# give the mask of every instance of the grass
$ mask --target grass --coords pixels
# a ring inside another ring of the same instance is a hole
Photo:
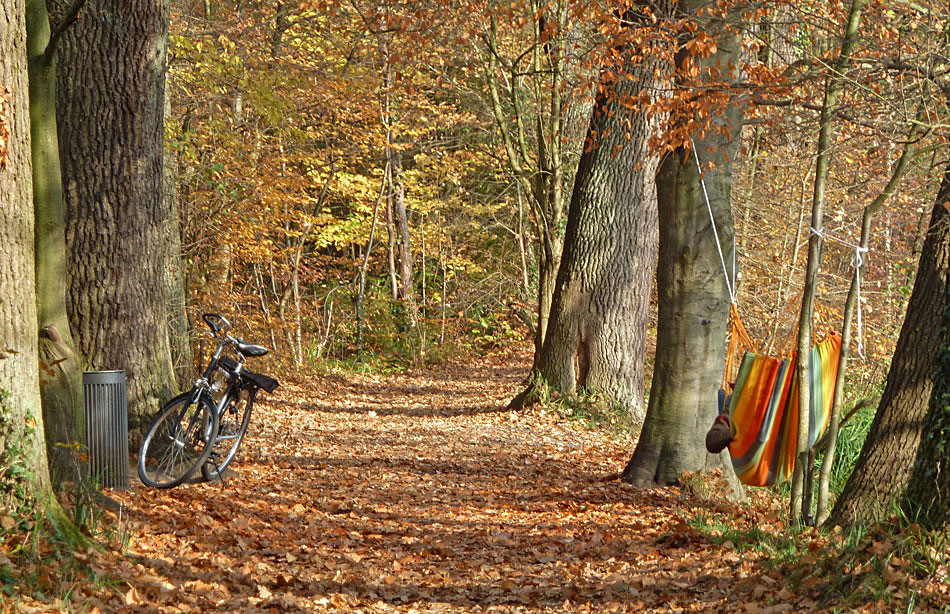
[[[601,431],[616,439],[626,440],[638,436],[641,425],[636,422],[630,412],[621,404],[598,394],[584,391],[575,396],[552,399],[548,388],[541,383],[537,402],[546,410],[559,415],[568,421],[577,423],[588,429]]]

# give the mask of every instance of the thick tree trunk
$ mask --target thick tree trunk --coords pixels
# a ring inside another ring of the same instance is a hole
[[[658,307],[657,351],[648,409],[636,449],[621,478],[640,487],[675,483],[683,472],[701,470],[711,463],[720,464],[719,458],[708,458],[703,436],[717,414],[716,392],[720,385],[725,347],[725,337],[730,301],[727,278],[734,279],[734,232],[731,204],[732,168],[738,150],[742,108],[735,102],[722,107],[713,119],[714,129],[704,138],[695,140],[695,153],[682,148],[668,154],[661,165],[656,177],[660,234],[657,273]],[[708,22],[706,26],[717,42],[717,52],[697,63],[703,66],[736,66],[740,49],[738,38],[729,30]],[[683,5],[692,14],[702,3],[690,1]],[[696,162],[697,153],[704,166],[703,187]],[[714,230],[710,218],[710,207],[716,224]]]
[[[83,441],[81,370],[69,328],[64,284],[66,254],[64,220],[64,210],[55,105],[55,63],[46,50],[50,39],[50,26],[45,0],[28,0],[26,15],[30,94],[30,116],[35,237],[36,296],[40,351],[41,391],[45,432],[51,475],[57,483],[67,479],[75,481],[80,477],[79,468],[68,444]]]
[[[604,393],[624,406],[638,421],[643,419],[643,358],[657,244],[656,194],[653,179],[658,157],[650,151],[647,143],[657,121],[631,106],[631,100],[652,87],[653,66],[643,65],[622,70],[635,77],[605,80],[591,120],[588,136],[593,142],[581,157],[570,204],[563,252],[551,308],[551,316],[537,368],[547,384],[565,394],[573,394],[581,388]]]
[[[4,482],[17,481],[19,488],[3,488],[0,509],[11,511],[24,504],[33,506],[39,519],[48,516],[69,535],[78,536],[54,497],[48,473],[39,380],[37,310],[35,287],[33,194],[31,178],[31,150],[25,15],[26,8],[24,0],[0,0],[0,73],[0,209],[4,213],[0,218],[0,467],[4,467]],[[12,467],[19,467],[18,471],[7,471]]]
[[[57,102],[67,219],[67,245],[71,276],[68,280],[69,319],[81,353],[92,369],[125,369],[128,380],[130,427],[135,433],[173,392],[175,383],[169,344],[163,277],[167,212],[163,202],[163,111],[168,12],[167,0],[97,0],[89,3],[80,20],[67,31],[58,49]],[[64,0],[52,3],[62,7]]]
[[[950,455],[946,454],[950,446],[950,294],[944,292],[942,308],[943,312],[939,346],[936,361],[935,378],[928,411],[922,425],[922,437],[902,505],[908,516],[928,529],[946,531],[950,525]],[[945,215],[941,223],[946,226],[950,222]]]
[[[642,487],[675,483],[683,472],[701,470],[708,460],[703,437],[717,413],[716,391],[720,384],[724,358],[725,332],[730,301],[724,274],[693,154],[680,150],[666,157],[657,175],[657,190],[659,205],[660,243],[657,273],[658,295],[658,320],[656,360],[647,416],[635,451],[623,474],[623,480]],[[733,224],[730,206],[731,154],[735,152],[737,139],[710,138],[695,143],[701,153],[713,144],[716,170],[705,171],[705,182],[730,276],[733,262]]]
[[[833,509],[828,522],[832,525],[849,525],[870,521],[889,510],[889,506],[908,484],[921,436],[921,427],[933,394],[938,355],[942,339],[939,333],[950,287],[950,215],[945,207],[950,206],[950,166],[943,179],[933,210],[913,289],[878,409],[855,467]]]

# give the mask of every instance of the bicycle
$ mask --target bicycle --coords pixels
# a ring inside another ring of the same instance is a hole
[[[137,467],[140,480],[149,487],[172,488],[191,478],[200,467],[202,477],[208,481],[219,478],[223,481],[223,473],[234,458],[247,430],[253,405],[259,390],[273,392],[278,386],[278,380],[243,368],[246,358],[264,356],[269,351],[265,347],[246,343],[230,335],[231,324],[223,315],[205,312],[202,317],[211,330],[211,336],[219,340],[218,346],[202,375],[190,390],[182,393],[165,403],[146,431],[140,447]],[[237,360],[225,355],[226,349],[232,349]],[[222,390],[219,398],[214,395]]]

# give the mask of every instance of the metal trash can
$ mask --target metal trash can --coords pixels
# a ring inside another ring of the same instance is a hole
[[[83,373],[83,392],[90,475],[98,480],[103,487],[129,489],[129,458],[126,379],[124,370],[111,371],[89,371]]]

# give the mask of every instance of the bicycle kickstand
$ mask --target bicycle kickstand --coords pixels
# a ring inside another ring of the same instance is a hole
[[[214,465],[215,471],[219,478],[221,485],[222,490],[226,489],[226,482],[224,476],[223,471],[221,471],[215,459],[210,459],[207,461]]]

